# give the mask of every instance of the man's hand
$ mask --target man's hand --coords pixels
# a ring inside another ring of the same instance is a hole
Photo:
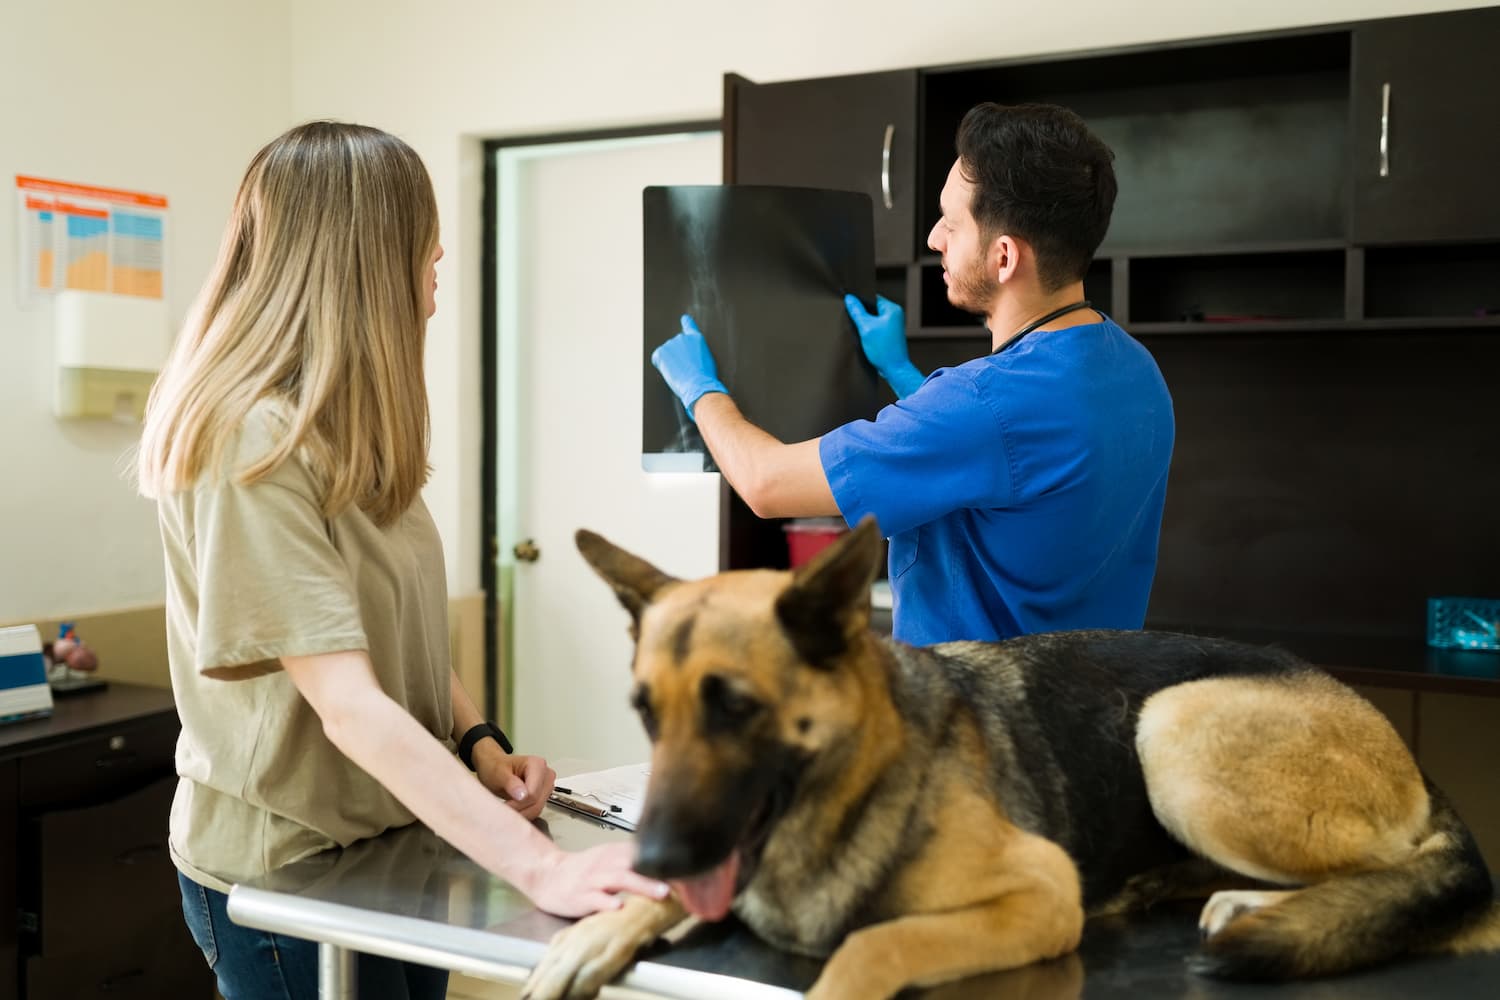
[[[650,360],[683,404],[689,417],[693,419],[693,408],[699,398],[710,392],[729,393],[718,378],[716,364],[709,346],[690,315],[681,316],[682,331],[653,351]]]
[[[506,755],[493,740],[480,740],[472,756],[478,778],[487,789],[499,797],[509,800],[509,804],[528,820],[535,819],[546,804],[553,789],[556,775],[543,758],[529,755]]]
[[[882,296],[877,296],[877,312],[873,315],[868,313],[856,295],[848,294],[844,298],[846,309],[857,329],[864,355],[891,387],[898,398],[906,398],[926,380],[922,374],[909,359],[905,329],[904,312],[900,306]]]

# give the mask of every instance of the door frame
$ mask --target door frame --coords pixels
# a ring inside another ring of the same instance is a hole
[[[691,132],[726,132],[724,120],[716,118],[685,120],[659,124],[518,136],[483,140],[482,147],[483,174],[481,208],[481,341],[480,345],[481,423],[479,466],[481,489],[480,578],[484,604],[484,686],[483,708],[487,719],[495,720],[499,713],[500,651],[498,639],[502,624],[509,635],[513,623],[501,618],[510,612],[509,602],[502,600],[498,540],[498,484],[499,401],[498,397],[499,327],[498,274],[499,266],[498,233],[499,181],[496,158],[501,149],[616,139],[626,139]]]

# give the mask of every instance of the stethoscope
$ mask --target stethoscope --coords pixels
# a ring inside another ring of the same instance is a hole
[[[1020,330],[999,347],[994,349],[991,353],[998,354],[1008,349],[1030,333],[1049,322],[1071,312],[1091,308],[1090,300],[1085,299],[1061,307],[1037,319]]]

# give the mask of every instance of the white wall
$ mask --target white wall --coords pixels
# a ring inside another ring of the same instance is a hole
[[[465,591],[477,587],[479,540],[479,229],[481,184],[480,139],[718,117],[726,70],[762,81],[955,62],[1385,16],[1477,5],[1423,0],[1231,0],[1122,3],[1118,0],[1064,0],[1048,5],[959,0],[936,4],[885,0],[764,0],[755,4],[726,0],[554,0],[545,4],[508,0],[300,0],[294,5],[295,109],[299,116],[327,115],[365,121],[401,134],[423,154],[436,184],[448,255],[440,265],[441,303],[429,329],[428,378],[432,387],[435,473],[427,498],[446,540],[451,584]],[[601,301],[599,336],[636,335],[638,316],[615,314]],[[627,418],[580,398],[579,422]],[[610,263],[589,258],[587,232],[577,235],[579,274]]]
[[[0,1],[0,177],[7,189],[0,202],[0,622],[150,603],[161,599],[160,556],[151,506],[132,497],[117,476],[118,456],[135,438],[124,428],[61,425],[48,415],[48,310],[17,307],[15,173],[162,192],[171,198],[169,305],[177,322],[211,262],[235,185],[250,155],[264,141],[296,121],[325,116],[368,122],[403,135],[424,155],[437,186],[449,255],[440,266],[440,309],[428,334],[435,474],[427,496],[445,539],[454,592],[477,588],[479,536],[479,139],[718,116],[724,70],[769,80],[972,60],[1475,6],[1430,0],[1236,0],[1121,3],[1117,0],[1063,0],[1048,6],[961,0],[938,4],[877,0],[765,0],[757,4],[711,0],[556,0],[547,4],[509,0],[267,0],[140,0],[127,4],[90,0]],[[635,323],[600,303],[601,337]],[[587,233],[578,239],[580,273],[609,262],[589,260]],[[580,401],[580,419],[620,419]]]
[[[137,429],[105,422],[60,422],[51,416],[51,303],[21,309],[17,292],[18,250],[15,174],[161,193],[169,198],[167,291],[170,319],[178,324],[212,261],[240,173],[255,149],[284,125],[292,105],[287,0],[246,4],[201,0],[136,0],[130,4],[86,0],[0,1],[0,246],[0,623],[159,603],[163,592],[161,551],[153,505],[137,498],[119,474],[120,457],[138,438]]]

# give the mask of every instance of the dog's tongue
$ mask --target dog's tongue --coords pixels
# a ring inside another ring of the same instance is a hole
[[[700,918],[711,922],[723,919],[729,913],[734,893],[740,858],[739,852],[735,849],[727,859],[714,869],[702,875],[686,880],[672,880],[670,884],[688,912]]]

